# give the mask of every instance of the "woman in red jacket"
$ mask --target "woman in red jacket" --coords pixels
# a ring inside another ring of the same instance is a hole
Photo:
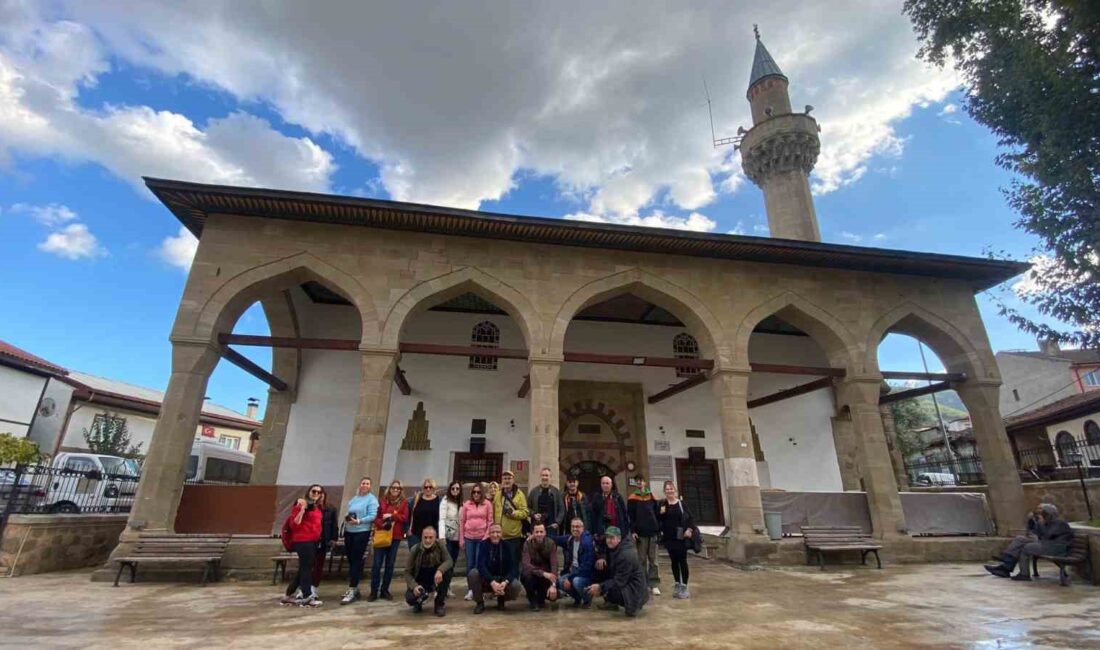
[[[373,525],[373,542],[374,556],[372,561],[371,586],[368,602],[374,602],[379,596],[387,600],[393,600],[389,588],[393,575],[397,552],[405,533],[404,528],[410,517],[408,505],[403,495],[403,487],[400,481],[394,479],[380,501],[378,512]],[[389,543],[384,545],[381,540],[386,536],[383,531],[391,532]]]
[[[282,599],[283,604],[297,604],[304,607],[319,607],[322,603],[313,591],[312,576],[316,552],[322,536],[322,511],[318,503],[324,490],[320,485],[314,484],[309,487],[304,498],[299,498],[291,510],[289,522],[291,530],[291,541],[298,558],[298,589],[299,593]]]

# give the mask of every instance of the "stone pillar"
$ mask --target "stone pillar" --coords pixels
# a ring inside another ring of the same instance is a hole
[[[842,483],[842,490],[847,491],[857,491],[861,489],[857,449],[852,423],[851,416],[847,409],[842,409],[839,414],[831,419],[834,442]]]
[[[254,461],[250,484],[255,485],[275,485],[280,467],[290,413],[294,398],[293,390],[279,391],[270,388],[262,426],[259,433],[259,445]]]
[[[550,467],[555,485],[561,485],[559,459],[560,438],[559,433],[559,410],[558,403],[559,379],[562,361],[554,359],[536,359],[532,358],[529,363],[530,386],[531,432],[529,447],[529,456],[530,460],[528,486],[539,485],[539,473],[542,467]]]
[[[909,480],[904,465],[904,461],[898,441],[896,428],[891,408],[888,404],[880,404],[879,410],[885,436],[888,447],[898,489],[903,491],[909,488]]]
[[[710,381],[718,401],[724,460],[724,468],[727,491],[728,524],[735,535],[753,535],[763,533],[763,513],[757,469],[747,405],[749,374],[748,370],[717,369],[712,373]]]
[[[376,485],[384,485],[385,480],[381,475],[392,385],[397,363],[398,352],[394,349],[381,348],[367,349],[361,348],[361,375],[360,398],[350,445],[341,501],[345,501],[355,492],[362,477],[370,476]]]
[[[195,436],[210,374],[220,359],[218,348],[209,342],[173,341],[172,356],[172,372],[145,460],[135,502],[128,519],[128,530],[172,532],[182,492],[186,467]]]
[[[998,534],[1003,535],[1022,534],[1030,504],[1026,503],[1011,445],[999,409],[999,398],[1000,382],[983,381],[969,379],[956,385],[955,389],[968,410],[971,419],[972,429],[981,459],[988,489],[987,496]]]
[[[838,401],[849,408],[863,486],[866,491],[874,535],[880,538],[906,533],[905,521],[894,473],[878,407],[878,402],[882,378],[878,377],[847,378],[839,384]]]

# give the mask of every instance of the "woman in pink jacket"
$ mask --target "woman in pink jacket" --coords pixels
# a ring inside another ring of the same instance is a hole
[[[483,483],[477,483],[471,489],[471,498],[462,505],[459,516],[459,540],[460,548],[464,548],[467,572],[477,567],[479,553],[485,541],[488,537],[488,529],[493,520],[493,504],[484,497],[485,487]],[[472,591],[468,591],[465,600],[473,600]]]

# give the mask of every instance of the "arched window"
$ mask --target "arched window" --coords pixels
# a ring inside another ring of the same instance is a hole
[[[489,321],[483,321],[474,326],[471,337],[471,343],[473,347],[490,348],[499,348],[500,335],[498,326]],[[469,369],[497,370],[497,357],[491,356],[471,355],[469,359]]]
[[[691,334],[685,333],[680,333],[673,338],[674,358],[687,359],[699,359],[699,347],[697,341]],[[676,367],[676,373],[677,377],[692,377],[700,373],[700,369],[693,367]]]
[[[1085,438],[1088,445],[1100,445],[1100,426],[1094,420],[1087,420],[1084,425]]]
[[[1067,431],[1061,431],[1056,435],[1055,442],[1055,446],[1058,459],[1060,465],[1066,467],[1071,466],[1070,456],[1076,449],[1076,444],[1071,434]]]

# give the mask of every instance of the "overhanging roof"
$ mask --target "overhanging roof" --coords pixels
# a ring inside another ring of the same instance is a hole
[[[200,237],[207,216],[216,213],[311,222],[547,244],[658,253],[733,260],[948,278],[969,281],[975,291],[984,290],[1024,272],[1030,265],[1014,261],[901,251],[761,237],[717,234],[492,213],[394,201],[291,191],[202,184],[146,177],[146,185],[196,237]]]

